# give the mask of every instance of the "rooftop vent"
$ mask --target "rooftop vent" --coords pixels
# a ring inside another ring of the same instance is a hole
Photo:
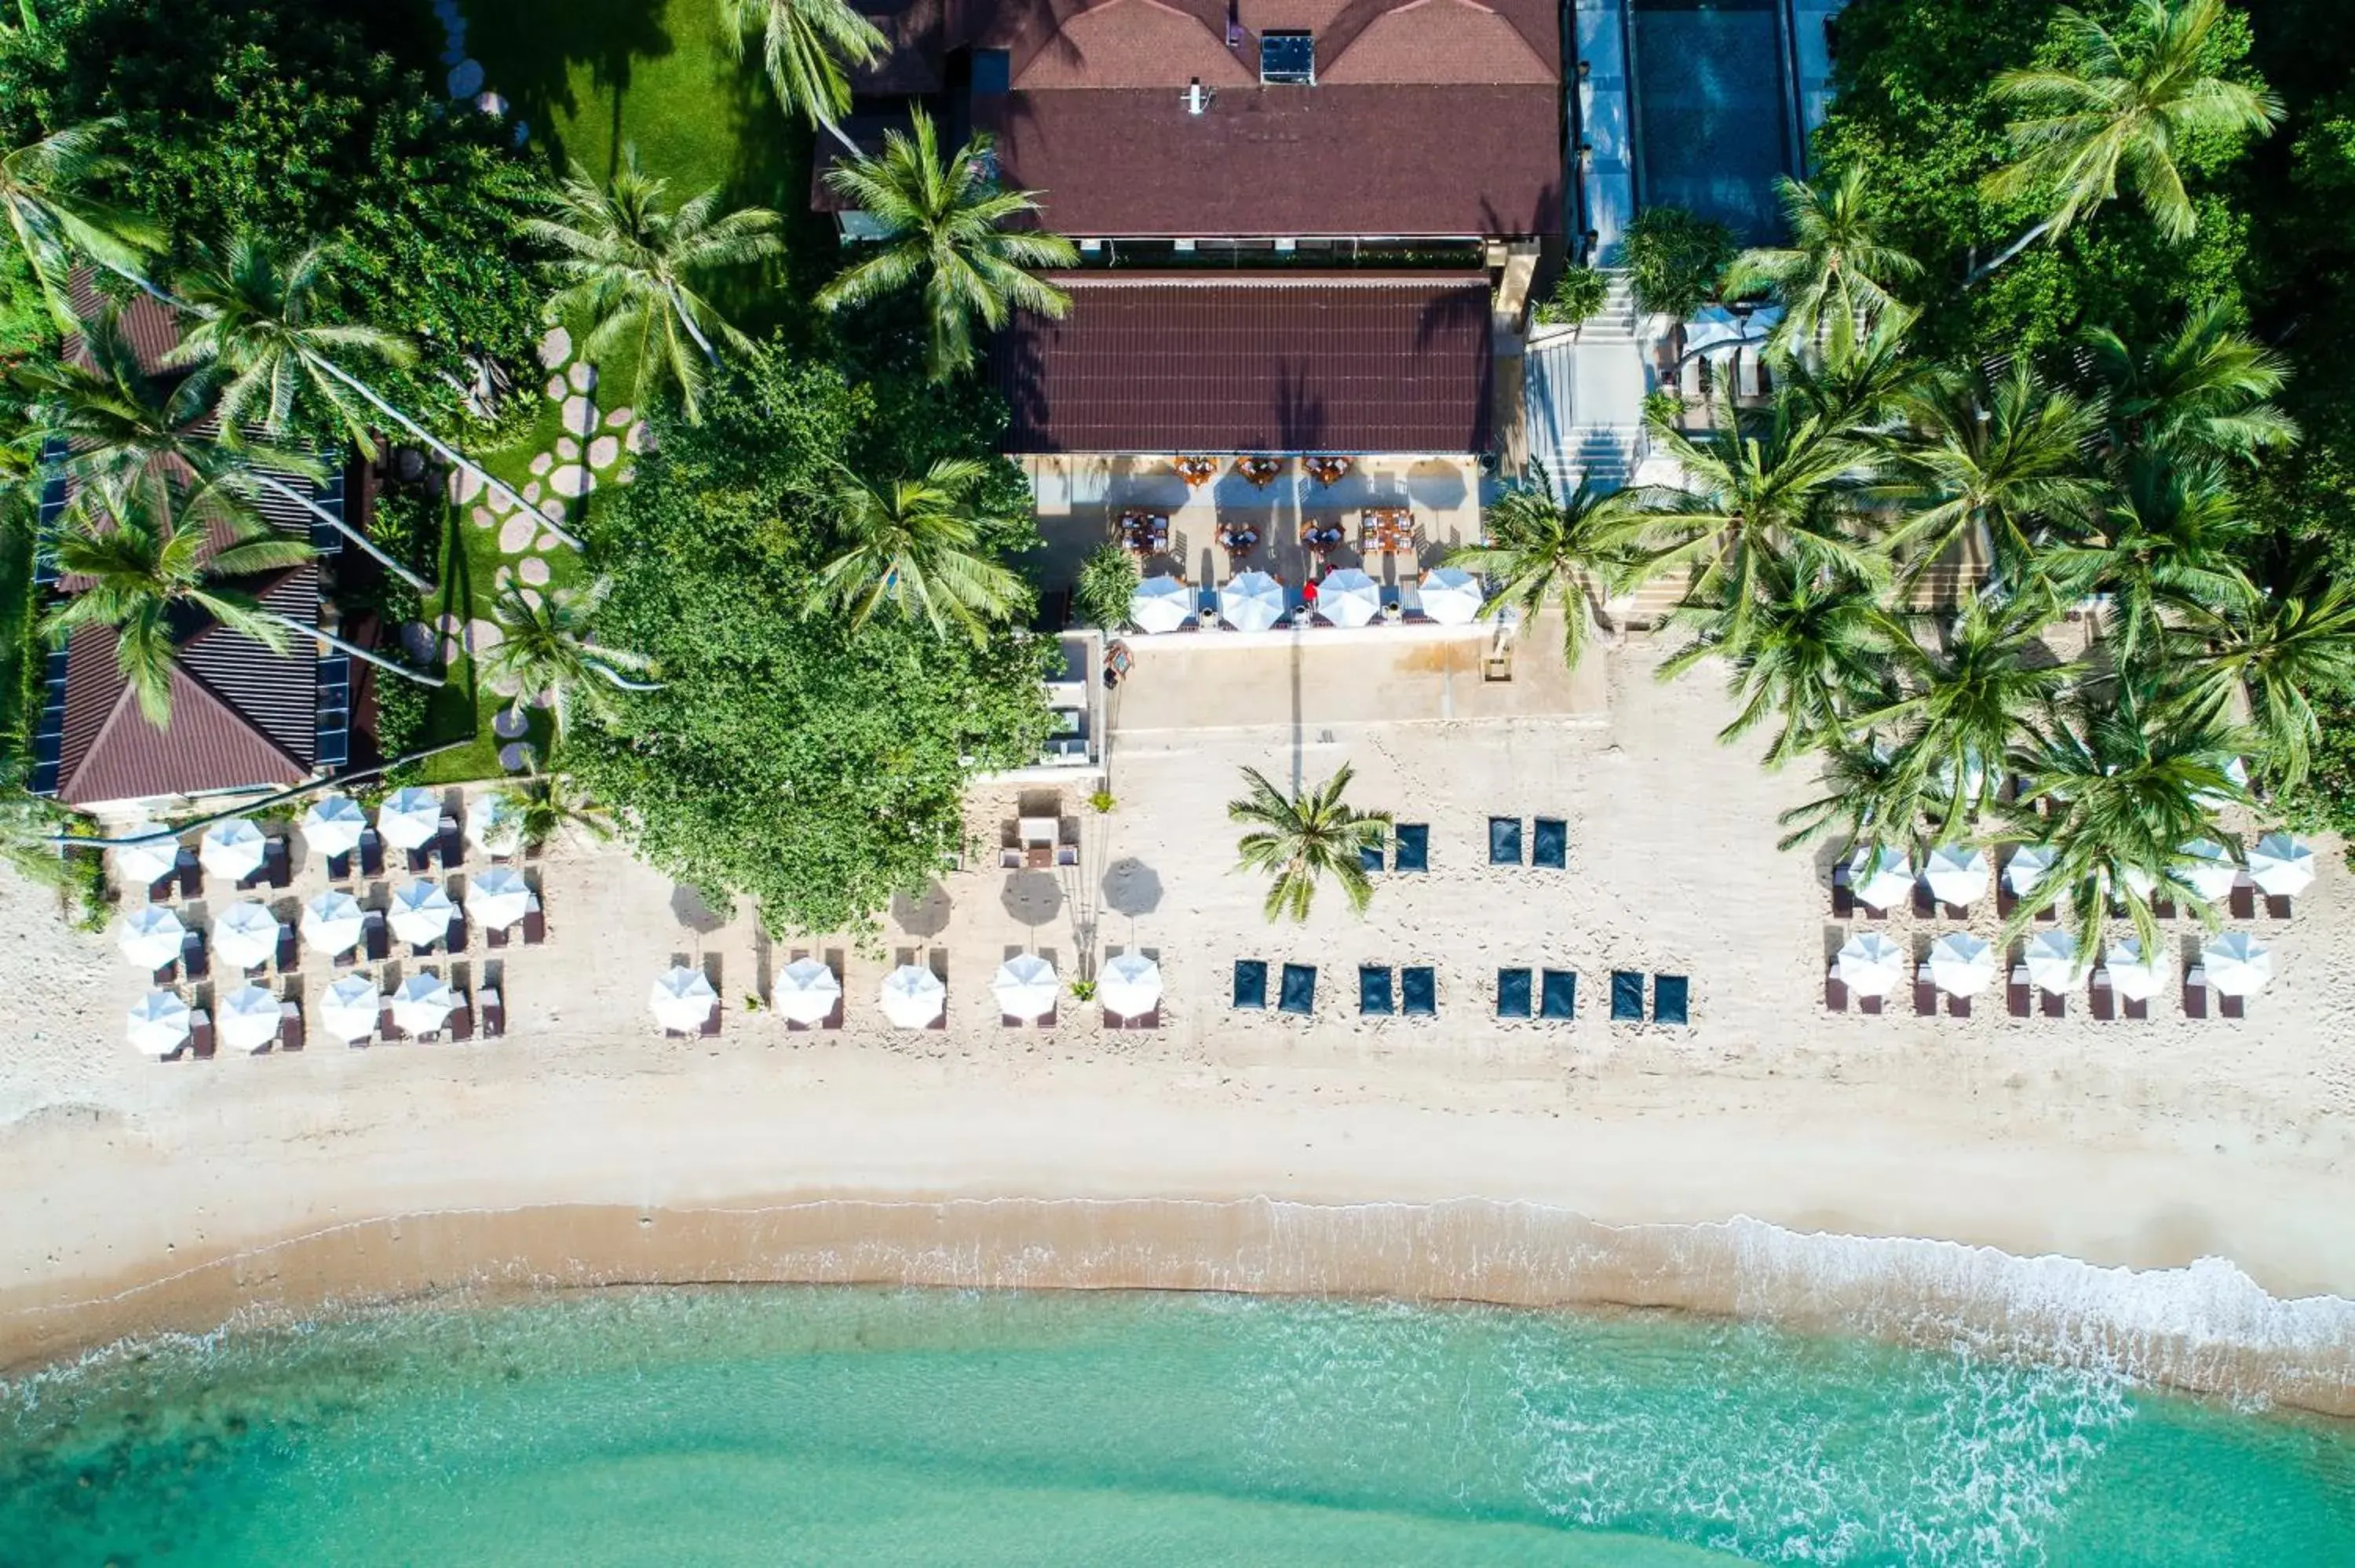
[[[1211,90],[1203,88],[1199,77],[1191,78],[1182,99],[1188,114],[1199,117],[1205,112],[1214,95]]]
[[[1315,44],[1313,35],[1306,31],[1270,31],[1261,34],[1261,78],[1263,84],[1315,85]]]

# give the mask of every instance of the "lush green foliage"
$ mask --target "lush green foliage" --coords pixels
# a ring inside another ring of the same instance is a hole
[[[1711,296],[1734,253],[1734,238],[1727,226],[1672,207],[1657,207],[1646,208],[1628,228],[1622,264],[1630,270],[1637,305],[1646,312],[1688,318]]]
[[[1540,324],[1578,325],[1592,318],[1604,307],[1608,292],[1608,279],[1603,271],[1592,267],[1572,265],[1565,269],[1550,296],[1536,306],[1535,318]]]
[[[1119,543],[1108,540],[1097,546],[1082,565],[1073,597],[1078,619],[1084,624],[1108,630],[1125,624],[1131,601],[1141,580],[1141,571],[1134,553]]]

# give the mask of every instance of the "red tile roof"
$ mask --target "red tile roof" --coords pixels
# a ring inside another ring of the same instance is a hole
[[[1070,317],[1060,323],[1023,314],[996,339],[993,371],[1013,410],[1007,450],[1019,452],[1247,452],[1449,453],[1485,450],[1490,438],[1490,297],[1484,275],[1455,273],[1224,275],[1088,273],[1056,278],[1073,298]]]

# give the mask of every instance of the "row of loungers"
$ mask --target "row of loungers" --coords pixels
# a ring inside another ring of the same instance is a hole
[[[148,886],[148,902],[159,904],[197,899],[203,895],[204,872],[197,853],[183,846],[176,853],[175,868]],[[291,858],[286,841],[282,836],[265,839],[262,863],[250,874],[235,881],[235,888],[240,892],[254,891],[265,886],[284,890],[292,884]]]
[[[1538,817],[1525,841],[1523,820],[1494,816],[1488,820],[1488,863],[1492,865],[1529,865],[1544,869],[1567,868],[1567,820]],[[1426,872],[1429,868],[1429,824],[1397,824],[1388,849],[1390,863],[1385,865],[1386,846],[1366,846],[1360,853],[1362,869],[1367,871]]]
[[[2231,918],[2244,922],[2255,919],[2260,896],[2269,918],[2285,921],[2293,917],[2294,899],[2287,895],[2263,895],[2243,873],[2228,897]],[[1831,907],[1835,919],[1885,919],[1893,910],[1867,905],[1855,896],[1845,863],[1833,867]],[[1916,879],[1913,894],[1913,912],[1922,919],[1939,916],[1942,908],[1925,881]],[[1998,880],[1997,886],[1998,914],[2009,920],[2019,906],[2020,898]],[[2173,919],[2179,911],[2172,899],[2156,898],[2149,906],[2158,919]],[[2036,919],[2053,922],[2059,918],[2060,906],[2057,898],[2033,912]],[[1944,916],[1955,920],[1966,919],[1969,912],[1966,906],[1944,905]],[[2113,904],[2111,914],[2121,918],[2126,914],[2123,906]]]
[[[497,989],[485,988],[476,1000],[458,991],[459,1004],[448,1016],[443,1031],[410,1034],[396,1027],[389,1002],[380,1010],[378,1034],[347,1043],[357,1049],[375,1044],[437,1043],[446,1035],[453,1043],[474,1040],[478,1012],[483,1039],[503,1038],[505,1019],[502,998]],[[164,1060],[211,1060],[216,1054],[215,1029],[208,1009],[198,1008],[190,1012],[188,1042]],[[302,1006],[292,999],[281,1002],[281,1027],[275,1042],[251,1053],[261,1054],[300,1052],[305,1047],[307,1033]]]
[[[359,880],[379,879],[385,873],[385,847],[375,828],[363,829],[357,851],[325,858],[326,875],[331,884],[343,885],[353,881],[356,868]],[[444,814],[434,841],[405,853],[409,873],[422,876],[438,863],[444,873],[461,870],[464,861],[464,842],[456,818]],[[149,886],[149,901],[156,903],[195,899],[202,895],[204,873],[197,853],[182,847],[173,870]],[[291,857],[287,840],[282,835],[265,839],[262,865],[235,884],[239,891],[253,891],[265,885],[282,890],[292,885]]]
[[[1497,970],[1496,1014],[1498,1018],[1570,1021],[1577,1015],[1577,974],[1572,970],[1502,968]],[[1437,1011],[1436,971],[1432,966],[1359,966],[1359,1013],[1368,1016],[1433,1017]],[[1650,977],[1649,1021],[1679,1027],[1689,1024],[1689,986],[1688,976],[1661,974]],[[1298,1016],[1314,1014],[1317,971],[1315,965],[1283,964],[1275,1011]],[[1643,972],[1621,970],[1611,974],[1611,1019],[1617,1023],[1646,1022],[1646,977]],[[1262,960],[1240,959],[1235,964],[1232,1006],[1239,1010],[1256,1011],[1267,1009],[1268,965]]]
[[[184,935],[180,958],[153,971],[153,984],[161,989],[184,981],[197,984],[211,978],[209,951],[202,930],[190,930]],[[372,910],[364,913],[361,942],[334,956],[331,965],[339,969],[385,961],[390,957],[391,938],[384,912]],[[273,961],[247,967],[242,972],[244,979],[259,980],[273,970],[287,979],[298,973],[304,950],[296,923],[282,922]],[[522,945],[538,946],[546,940],[545,916],[535,896],[520,925]],[[463,908],[453,909],[443,948],[453,956],[466,951],[468,925]],[[492,948],[506,948],[513,938],[509,930],[494,927],[485,931],[485,944]],[[432,947],[410,946],[411,956],[421,959],[432,953]]]
[[[2007,986],[2007,1009],[2011,1018],[2029,1018],[2040,1009],[2045,1017],[2066,1017],[2070,993],[2042,991],[2040,997],[2024,964],[2013,966]],[[2117,995],[2105,968],[2097,965],[2089,975],[2087,991],[2091,1015],[2097,1020],[2146,1020],[2150,1016],[2147,1000]],[[1966,1018],[1973,1012],[1971,997],[1940,993],[1926,962],[1918,966],[1913,990],[1914,1014],[1925,1017],[1943,1012],[1949,1017]],[[2190,966],[2183,981],[2183,1010],[2189,1019],[2206,1019],[2210,1014],[2210,991],[2203,965]],[[1847,1012],[1851,1000],[1835,962],[1826,973],[1826,1006],[1831,1012]],[[2244,998],[2216,992],[2214,1008],[2221,1018],[2238,1019],[2245,1016]],[[1860,995],[1853,1000],[1857,1011],[1870,1016],[1888,1012],[1883,997]]]

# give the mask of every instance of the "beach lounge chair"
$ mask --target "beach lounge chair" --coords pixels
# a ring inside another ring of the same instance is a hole
[[[2245,997],[2217,991],[2215,997],[2217,1013],[2221,1018],[2235,1020],[2246,1017],[2246,1001]]]
[[[1998,879],[1997,890],[1997,906],[1998,917],[2008,920],[2017,909],[2019,900],[2009,885]]]
[[[2113,1021],[2116,1017],[2115,994],[2110,975],[2105,967],[2098,966],[2092,971],[2089,983],[2089,1007],[2092,1017],[2099,1021]]]
[[[2203,965],[2192,964],[2186,972],[2183,983],[2183,1005],[2186,1017],[2204,1021],[2209,1015],[2209,989]]]
[[[1361,1015],[1389,1016],[1396,1013],[1392,971],[1388,966],[1360,965],[1359,971]]]
[[[201,931],[190,930],[184,935],[181,949],[180,964],[186,979],[192,983],[202,981],[208,977],[209,968],[204,936]]]
[[[1844,861],[1833,864],[1831,875],[1831,905],[1835,919],[1849,919],[1855,916],[1857,905],[1850,881],[1849,864]]]
[[[2254,884],[2243,874],[2235,882],[2229,894],[2229,907],[2232,917],[2236,920],[2245,921],[2254,919],[2255,913],[2255,889]]]
[[[1232,1007],[1238,1010],[1263,1010],[1266,1006],[1267,966],[1263,960],[1240,960],[1235,961],[1232,994]]]
[[[176,983],[180,966],[179,960],[175,959],[155,969],[152,973],[151,983],[157,990],[170,987]],[[186,933],[183,939],[184,948],[186,939],[195,933]]]
[[[509,928],[502,927],[490,926],[485,927],[485,939],[486,948],[494,949],[506,948],[511,940]]]
[[[1491,817],[1488,821],[1489,861],[1492,865],[1508,864],[1518,865],[1523,863],[1522,826],[1519,819]]]
[[[276,951],[275,967],[282,973],[292,973],[299,969],[301,947],[296,927],[293,924],[281,925]]]
[[[1435,969],[1430,966],[1409,966],[1400,969],[1402,1015],[1412,1017],[1433,1017],[1436,1012]]]
[[[463,906],[453,907],[449,923],[445,944],[448,953],[454,954],[465,951],[468,944],[468,926]]]
[[[1611,977],[1610,1017],[1613,1022],[1640,1022],[1646,1019],[1646,977],[1642,971],[1614,970]]]
[[[177,851],[174,868],[150,886],[150,902],[165,902],[170,900],[176,891],[183,897],[196,897],[201,889],[201,865],[197,856],[186,848]]]
[[[1497,972],[1497,1017],[1527,1019],[1531,1016],[1531,971],[1526,968],[1500,968]]]
[[[432,869],[432,859],[435,841],[428,840],[425,843],[410,849],[406,853],[406,868],[412,876],[422,876]]]
[[[1849,1010],[1849,999],[1845,982],[1839,978],[1837,961],[1828,965],[1826,975],[1825,1001],[1827,1011],[1834,1012],[1845,1012]]]
[[[389,957],[389,928],[383,912],[371,910],[364,914],[362,944],[367,959],[370,961],[381,961]]]
[[[463,992],[458,995],[457,1005],[448,1016],[448,1027],[451,1039],[454,1042],[471,1042],[474,1034],[474,1015],[470,999]]]
[[[2128,1021],[2147,1020],[2149,1016],[2147,999],[2130,997],[2121,998],[2120,1008],[2123,1016]]]
[[[358,853],[362,878],[374,880],[383,874],[383,844],[375,828],[364,828],[359,837]]]
[[[546,930],[544,912],[536,894],[530,898],[523,921],[523,941],[525,946],[538,946],[546,940]]]
[[[458,821],[453,815],[444,814],[440,820],[437,845],[438,854],[442,869],[446,872],[457,869],[464,862],[464,843]]]
[[[1400,824],[1395,830],[1392,870],[1399,872],[1427,872],[1429,832],[1427,823]]]
[[[482,1035],[485,1039],[503,1038],[505,1022],[503,1000],[498,990],[485,987],[479,994],[479,1005]]]
[[[2050,1018],[2066,1017],[2068,998],[2066,992],[2047,990],[2041,993],[2041,1011],[2044,1016]]]
[[[1299,1016],[1310,1016],[1314,1013],[1316,970],[1316,966],[1287,963],[1282,969],[1279,988],[1278,1012]]]
[[[274,837],[264,840],[262,862],[255,870],[237,882],[240,891],[249,891],[265,885],[277,888],[284,888],[291,884],[291,863],[285,840]]]
[[[1957,1018],[1969,1018],[1972,1012],[1971,998],[1966,995],[1950,993],[1945,1001],[1948,1016]]]
[[[1539,1016],[1548,1020],[1569,1021],[1574,1018],[1576,1001],[1576,975],[1574,971],[1546,969],[1541,973]]]
[[[1913,890],[1913,904],[1914,914],[1921,918],[1934,918],[1938,914],[1935,897],[1926,880],[1917,878]]]
[[[2008,1011],[2011,1017],[2023,1019],[2031,1016],[2032,1009],[2031,987],[2025,964],[2017,964],[2013,967],[2008,984]]]
[[[379,1009],[378,1034],[380,1041],[387,1044],[399,1043],[408,1038],[396,1023],[391,1007],[388,1002]]]
[[[2293,900],[2290,895],[2266,895],[2264,899],[2268,917],[2274,920],[2284,921],[2290,919],[2293,914]]]
[[[1663,973],[1655,975],[1653,984],[1653,1017],[1656,1023],[1682,1027],[1689,1025],[1689,983],[1687,976]]]
[[[1856,999],[1857,1010],[1863,1014],[1876,1016],[1884,1013],[1886,1003],[1885,994],[1861,995]]]
[[[1927,963],[1918,964],[1913,988],[1913,995],[1917,1016],[1934,1016],[1938,1010],[1938,991]]]
[[[1382,872],[1385,868],[1385,852],[1381,843],[1360,845],[1360,869],[1369,874]]]
[[[1540,817],[1534,820],[1530,863],[1538,868],[1561,869],[1566,868],[1567,824],[1563,820]]]
[[[304,1048],[305,1042],[305,1029],[301,1006],[292,1001],[282,1001],[278,1047],[281,1051],[298,1052]]]
[[[719,1001],[716,999],[699,1028],[699,1034],[705,1038],[715,1038],[720,1035],[722,1028],[723,1010]],[[945,1028],[945,1005],[942,1017],[933,1021],[933,1027]]]
[[[331,883],[341,884],[350,880],[354,858],[353,853],[348,851],[341,854],[325,857],[326,874]]]
[[[210,1059],[214,1054],[213,1027],[208,1010],[200,1008],[191,1012],[189,1018],[190,1036],[188,1047],[192,1055],[198,1059]]]

